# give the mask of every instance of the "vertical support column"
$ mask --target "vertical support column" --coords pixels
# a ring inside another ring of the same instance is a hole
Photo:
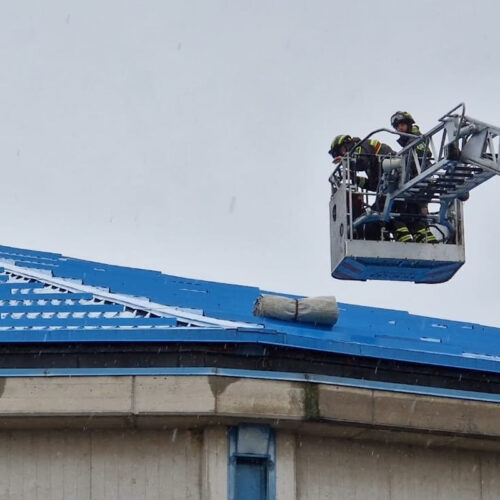
[[[296,438],[294,434],[288,432],[278,431],[276,438],[276,500],[296,500]]]
[[[227,427],[209,427],[204,429],[203,436],[201,487],[201,500],[222,500],[227,499],[228,479],[228,450]]]

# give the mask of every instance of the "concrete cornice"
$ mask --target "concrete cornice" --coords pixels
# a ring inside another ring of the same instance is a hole
[[[279,428],[295,429],[301,432],[358,439],[386,440],[429,446],[446,446],[500,450],[500,404],[330,385],[320,383],[261,380],[248,378],[209,376],[109,376],[103,377],[0,378],[0,429],[35,427],[51,428],[72,427],[145,427],[168,426],[189,427],[244,422],[265,422]]]

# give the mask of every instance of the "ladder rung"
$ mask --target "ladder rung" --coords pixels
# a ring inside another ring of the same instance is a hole
[[[456,185],[456,182],[450,181],[452,180],[442,179],[438,179],[440,180],[436,180],[435,185],[441,187],[452,186]]]
[[[464,183],[465,181],[466,180],[462,177],[458,177],[450,176],[445,179],[451,182],[455,182]]]

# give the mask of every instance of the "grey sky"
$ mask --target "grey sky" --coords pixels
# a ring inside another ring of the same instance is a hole
[[[430,129],[441,115],[464,100],[469,115],[500,126],[498,50],[500,4],[493,1],[422,1],[414,3],[383,0],[375,2],[289,1],[44,1],[28,0],[3,4],[0,18],[1,110],[0,157],[3,165],[2,244],[58,252],[75,257],[150,269],[197,278],[258,286],[265,289],[309,295],[332,294],[344,302],[407,310],[413,313],[469,321],[498,326],[499,235],[496,198],[500,183],[497,177],[474,191],[465,207],[466,264],[449,284],[421,285],[383,282],[355,283],[333,280],[330,276],[328,218],[330,159],[326,153],[333,136],[340,132],[361,135],[388,124],[389,117],[396,109],[410,110],[423,130]],[[396,148],[393,138],[380,136]]]

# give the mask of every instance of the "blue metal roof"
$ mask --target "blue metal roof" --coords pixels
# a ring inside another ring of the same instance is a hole
[[[167,275],[159,272],[111,265],[65,257],[59,254],[0,246],[0,343],[47,342],[215,342],[260,343],[386,359],[500,373],[500,329],[476,324],[442,320],[413,315],[406,312],[339,303],[340,319],[333,328],[257,318],[252,313],[255,300],[263,291],[255,287],[217,283]]]

